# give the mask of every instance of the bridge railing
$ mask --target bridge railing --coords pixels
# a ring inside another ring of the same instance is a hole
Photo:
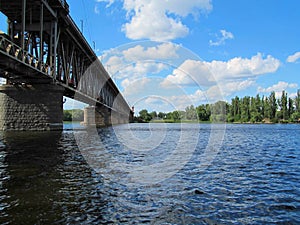
[[[69,11],[69,6],[66,0],[59,0],[62,5],[65,9]]]
[[[5,54],[35,69],[50,76],[54,75],[54,69],[49,66],[48,64],[41,62],[40,62],[39,58],[36,57],[31,54],[27,51],[23,49],[12,41],[5,37],[4,35],[0,35],[0,51]]]

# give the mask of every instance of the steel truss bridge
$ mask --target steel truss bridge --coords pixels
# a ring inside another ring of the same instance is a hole
[[[10,84],[48,84],[55,83],[64,88],[64,96],[76,99],[86,103],[103,107],[108,110],[117,112],[126,115],[131,111],[129,106],[123,97],[85,38],[72,19],[69,14],[69,6],[65,0],[0,0],[0,10],[7,18],[8,28],[7,33],[0,34],[0,77],[6,78]]]

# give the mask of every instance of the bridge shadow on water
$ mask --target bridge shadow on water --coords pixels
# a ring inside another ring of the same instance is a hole
[[[72,132],[10,132],[0,133],[0,224],[51,224],[55,223],[64,224],[71,224],[83,222],[90,223],[94,223],[102,220],[102,210],[106,204],[101,198],[101,181],[87,164],[77,148]]]

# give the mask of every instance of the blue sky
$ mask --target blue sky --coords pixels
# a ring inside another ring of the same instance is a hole
[[[134,105],[137,111],[144,108],[159,111],[172,111],[176,109],[182,109],[191,104],[197,105],[222,99],[229,101],[233,96],[257,95],[269,95],[271,91],[275,91],[279,97],[282,90],[286,90],[292,98],[299,87],[300,53],[299,35],[300,31],[300,1],[295,0],[125,0],[68,0],[72,17],[80,29],[83,24],[83,33],[91,46],[95,45],[95,51],[109,72],[130,105]],[[66,107],[71,107],[69,100]]]

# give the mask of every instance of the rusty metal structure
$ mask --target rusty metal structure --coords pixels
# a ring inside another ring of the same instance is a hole
[[[6,78],[11,83],[40,84],[46,84],[55,83],[63,87],[65,96],[79,100],[86,103],[103,107],[108,110],[117,112],[126,115],[132,111],[107,72],[77,26],[69,15],[69,6],[65,0],[0,0],[0,10],[7,18],[8,27],[7,32],[0,34],[0,77]]]

